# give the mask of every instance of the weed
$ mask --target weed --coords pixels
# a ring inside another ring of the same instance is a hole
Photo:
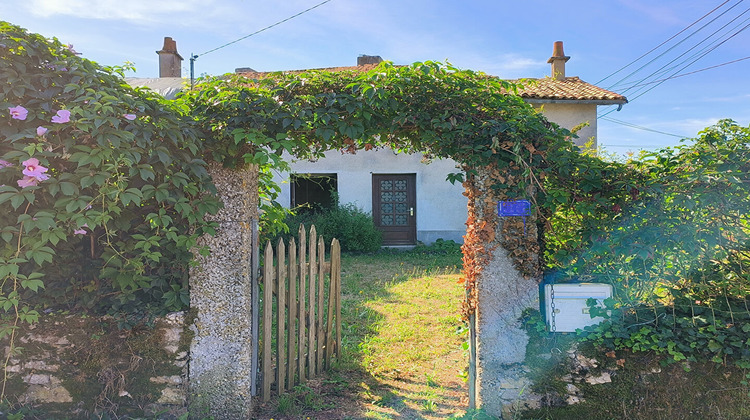
[[[437,404],[434,400],[430,400],[428,399],[423,402],[421,406],[423,411],[426,413],[431,413],[435,412],[437,408]]]
[[[294,396],[290,394],[284,394],[277,399],[276,405],[276,409],[280,414],[287,415],[294,415],[299,412]]]
[[[433,375],[429,374],[425,374],[426,379],[426,383],[428,387],[439,387],[439,383],[438,383]]]

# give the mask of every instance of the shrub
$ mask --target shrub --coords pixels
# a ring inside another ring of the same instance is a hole
[[[171,104],[154,94],[130,88],[122,79],[124,68],[103,67],[80,57],[66,45],[0,21],[0,160],[0,278],[3,286],[0,295],[4,310],[20,309],[40,288],[46,288],[42,302],[45,307],[114,308],[118,313],[149,305],[158,311],[175,310],[187,305],[187,269],[196,237],[213,229],[202,217],[217,210],[220,203],[209,193],[213,188],[201,159],[202,143],[189,121]]]
[[[334,238],[339,239],[342,252],[364,253],[377,251],[382,246],[382,235],[376,228],[370,214],[357,207],[352,203],[348,203],[329,210],[324,210],[317,212],[310,212],[300,213],[288,216],[285,222],[290,229],[290,233],[282,236],[288,241],[291,236],[297,237],[297,227],[302,223],[308,230],[311,225],[315,225],[318,235],[323,236],[327,242]],[[275,244],[279,236],[271,240]]]

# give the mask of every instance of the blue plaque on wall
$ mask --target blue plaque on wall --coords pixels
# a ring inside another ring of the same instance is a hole
[[[525,217],[530,215],[530,202],[527,200],[516,200],[514,201],[502,201],[498,202],[498,215],[502,217],[516,216],[520,216]]]
[[[513,201],[502,201],[498,202],[498,215],[501,217],[506,217],[517,216],[523,218],[524,230],[524,235],[526,235],[526,217],[530,215],[530,202],[527,200],[515,200]]]

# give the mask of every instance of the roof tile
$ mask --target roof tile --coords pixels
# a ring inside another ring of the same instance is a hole
[[[516,81],[525,86],[519,92],[520,96],[526,99],[553,100],[580,100],[603,101],[618,103],[627,103],[626,97],[616,93],[588,83],[582,80],[578,77],[566,77],[560,80],[548,77],[541,79],[525,79]]]

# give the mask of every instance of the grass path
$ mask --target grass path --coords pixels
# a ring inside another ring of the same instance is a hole
[[[257,408],[255,419],[441,419],[463,414],[467,405],[467,390],[463,378],[467,356],[463,347],[466,337],[459,314],[460,303],[463,297],[463,286],[459,283],[461,254],[456,251],[442,254],[412,252],[354,256],[344,256],[342,263],[342,284],[343,356],[334,371],[319,379],[298,387],[294,392]]]

